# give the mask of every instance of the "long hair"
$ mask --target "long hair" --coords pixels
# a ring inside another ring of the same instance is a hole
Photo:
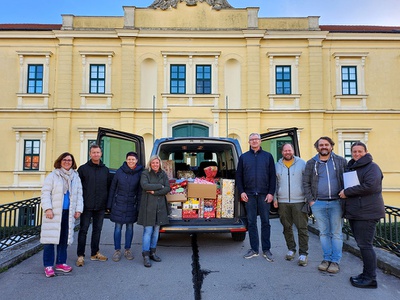
[[[153,160],[158,159],[160,163],[160,170],[163,170],[162,162],[161,158],[157,155],[153,155],[153,157],[152,155],[147,163],[146,168],[146,170],[147,168],[149,172],[152,171],[151,166],[152,161],[155,161]]]

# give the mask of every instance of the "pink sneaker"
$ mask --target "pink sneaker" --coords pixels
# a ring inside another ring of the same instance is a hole
[[[59,264],[57,265],[56,266],[56,270],[59,271],[66,272],[64,273],[70,272],[72,271],[72,267],[67,265],[68,264]]]
[[[50,267],[45,267],[45,273],[46,277],[51,277],[55,276],[55,271],[54,273],[53,267],[49,266]]]

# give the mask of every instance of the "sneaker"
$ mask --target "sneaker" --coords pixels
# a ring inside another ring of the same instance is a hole
[[[108,259],[108,258],[99,252],[98,252],[94,255],[92,255],[90,259],[93,261],[107,261]]]
[[[333,274],[337,274],[339,272],[340,268],[338,263],[333,262],[332,261],[327,269],[327,272]]]
[[[308,262],[308,258],[307,255],[300,255],[298,261],[298,265],[301,266],[307,266]]]
[[[318,270],[323,271],[327,271],[328,267],[329,267],[330,263],[329,261],[323,260],[319,266],[318,265]]]
[[[290,261],[294,259],[296,251],[289,250],[286,255],[285,258],[286,260]]]
[[[51,277],[55,276],[55,273],[53,267],[49,266],[50,267],[45,267],[45,276],[47,277]]]
[[[85,266],[84,265],[84,256],[79,256],[76,262],[76,266],[79,267]]]
[[[55,269],[58,271],[61,271],[67,273],[72,271],[72,267],[66,264],[58,264]]]
[[[254,251],[255,250],[250,249],[243,257],[246,259],[250,259],[251,258],[256,257],[260,254],[259,253]]]
[[[115,262],[121,261],[120,260],[122,256],[121,252],[120,250],[116,250],[114,254],[113,255],[112,260]]]
[[[130,249],[125,249],[124,255],[126,259],[131,260],[135,259],[134,258],[134,256],[132,254]]]
[[[263,252],[263,256],[268,262],[272,262],[274,261],[272,253],[271,254],[270,250],[267,250]]]

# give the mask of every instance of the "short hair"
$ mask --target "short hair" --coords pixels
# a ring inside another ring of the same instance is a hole
[[[151,169],[151,165],[152,161],[155,161],[153,160],[158,159],[160,163],[160,169],[163,169],[162,165],[162,161],[160,157],[158,155],[155,155],[151,156],[146,166],[146,167],[148,170],[149,171],[153,170]]]
[[[132,156],[136,158],[138,161],[138,156],[136,152],[131,151],[126,154],[126,159],[130,156]]]
[[[363,143],[359,141],[355,142],[351,145],[351,150],[352,150],[354,146],[362,146],[364,149],[366,153],[367,151],[367,146]]]
[[[258,139],[261,139],[261,137],[259,133],[251,133],[249,136],[249,141],[252,135],[253,136],[257,136]]]
[[[101,151],[101,147],[97,144],[91,144],[89,148],[89,153],[92,149],[99,148],[100,148]]]
[[[317,150],[318,148],[319,141],[322,140],[320,139],[327,140],[329,142],[332,147],[336,144],[334,142],[330,137],[324,136],[320,137],[314,144],[314,146]]]
[[[72,169],[77,169],[77,166],[74,157],[71,153],[67,152],[63,152],[55,161],[54,164],[54,168],[59,169],[61,168],[61,162],[65,157],[70,156],[72,160]]]
[[[284,147],[287,145],[290,145],[293,151],[294,151],[294,147],[293,144],[292,144],[288,142],[284,143],[280,148],[281,153],[282,152]]]

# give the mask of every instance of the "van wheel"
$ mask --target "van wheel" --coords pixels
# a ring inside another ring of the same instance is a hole
[[[233,232],[231,233],[233,241],[237,241],[239,242],[244,241],[246,236],[246,232]]]

